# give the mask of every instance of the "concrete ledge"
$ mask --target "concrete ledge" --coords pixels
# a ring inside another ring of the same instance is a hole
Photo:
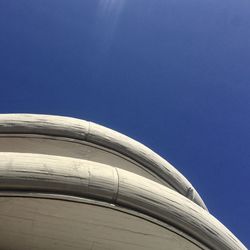
[[[169,224],[177,228],[211,249],[225,250],[246,249],[238,239],[226,228],[222,224],[206,211],[188,199],[174,191],[162,185],[148,179],[121,169],[98,163],[66,157],[62,157],[38,154],[14,153],[0,153],[0,190],[5,191],[23,191],[67,195],[92,199],[109,203],[136,211]]]
[[[187,179],[183,175],[164,159],[154,152],[140,143],[122,134],[94,123],[78,119],[58,116],[25,114],[2,114],[0,117],[0,134],[12,134],[16,133],[21,134],[35,134],[65,137],[85,141],[109,148],[110,149],[118,152],[136,161],[157,175],[161,178],[178,192],[191,200],[200,206],[207,210],[206,206],[198,193]]]

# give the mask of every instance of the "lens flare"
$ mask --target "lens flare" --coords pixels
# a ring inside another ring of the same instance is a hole
[[[100,0],[98,8],[98,20],[97,25],[98,25],[97,29],[99,32],[98,37],[102,44],[102,49],[107,50],[109,49],[111,44],[113,40],[118,26],[122,11],[124,7],[125,0]]]

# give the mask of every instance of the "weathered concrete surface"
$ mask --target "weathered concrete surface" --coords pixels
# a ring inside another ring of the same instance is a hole
[[[212,249],[224,250],[229,249],[246,249],[235,236],[210,214],[202,208],[176,192],[162,185],[148,179],[124,170],[110,166],[94,162],[66,157],[53,156],[37,154],[13,153],[6,153],[0,153],[0,190],[6,191],[23,191],[60,194],[93,199],[107,202],[133,210],[160,220],[173,226]]]
[[[167,185],[172,187],[181,194],[193,201],[197,204],[206,209],[205,205],[198,193],[187,179],[169,163],[157,154],[145,146],[138,142],[120,133],[94,123],[78,119],[58,116],[23,114],[0,114],[0,134],[35,134],[56,136],[63,137],[85,141],[109,148],[122,154],[136,161],[150,171],[154,173],[167,183]]]
[[[41,154],[61,156],[69,157],[86,160],[97,162],[116,167],[117,165],[120,168],[139,175],[147,178],[171,188],[162,178],[135,161],[121,154],[116,152],[89,142],[72,139],[57,137],[38,135],[22,135],[18,134],[6,135],[0,134],[0,152],[9,152],[26,153]]]
[[[207,211],[205,204],[187,179],[165,160],[148,148],[126,136],[112,130],[93,123],[71,118],[42,115],[14,114],[0,116],[0,249],[90,249],[94,250],[103,249],[117,250],[124,249],[164,249],[165,245],[169,249],[204,249],[227,250],[246,249],[236,237]],[[58,218],[55,212],[62,215]],[[86,219],[93,218],[91,222]]]

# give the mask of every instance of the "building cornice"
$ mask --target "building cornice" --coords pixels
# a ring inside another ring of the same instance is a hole
[[[80,140],[99,145],[115,151],[132,159],[139,163],[154,173],[171,186],[178,192],[194,202],[206,210],[207,209],[201,197],[192,185],[180,172],[164,159],[147,147],[140,143],[120,133],[113,130],[97,124],[79,119],[59,116],[32,114],[0,114],[0,134],[33,134],[63,137]]]
[[[170,225],[178,229],[211,249],[221,250],[236,249],[246,249],[238,239],[224,226],[208,212],[188,199],[167,187],[145,178],[125,170],[95,162],[66,157],[39,154],[19,153],[9,153],[5,152],[0,154],[0,190],[10,192],[28,192],[50,194],[56,194],[68,196],[79,197],[100,201],[120,207],[126,208],[154,218]]]

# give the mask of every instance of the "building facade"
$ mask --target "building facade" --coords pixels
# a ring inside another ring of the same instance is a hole
[[[200,249],[233,250],[246,248],[231,232],[209,213],[204,202],[196,190],[186,178],[164,159],[145,146],[126,136],[97,124],[73,118],[43,115],[19,114],[5,114],[0,116],[0,249],[22,250],[27,249],[44,249],[125,250],[129,249],[133,250],[150,249],[160,250],[171,249],[188,249],[196,250]]]

